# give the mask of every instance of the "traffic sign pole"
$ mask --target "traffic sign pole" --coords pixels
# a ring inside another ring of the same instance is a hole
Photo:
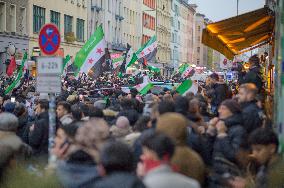
[[[51,152],[54,145],[55,134],[56,130],[56,117],[55,110],[56,106],[55,99],[55,93],[61,93],[61,79],[60,79],[62,68],[62,58],[54,57],[39,57],[37,64],[37,81],[36,88],[37,92],[46,93],[50,93],[49,106],[49,136],[48,140],[49,160],[50,166],[54,161],[54,157]],[[39,35],[39,45],[41,50],[44,54],[52,56],[58,49],[60,45],[60,33],[56,25],[52,24],[45,24],[41,29]]]

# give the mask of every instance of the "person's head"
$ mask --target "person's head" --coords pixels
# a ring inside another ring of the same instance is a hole
[[[209,76],[210,80],[209,82],[212,83],[210,84],[215,83],[219,81],[219,75],[217,73],[213,73]]]
[[[25,114],[26,110],[26,108],[24,104],[17,104],[14,110],[14,114],[18,117],[24,114]]]
[[[6,112],[13,113],[15,109],[16,105],[17,104],[13,102],[9,102],[5,104],[4,107],[4,111]]]
[[[259,164],[264,165],[262,164],[267,164],[273,155],[274,156],[277,152],[277,151],[279,143],[278,138],[276,134],[272,129],[264,128],[259,128],[254,131],[253,131],[249,137],[249,144],[251,145],[252,149],[252,155],[251,155]]]
[[[172,139],[164,134],[159,132],[151,131],[149,132],[145,132],[141,137],[142,148],[143,152],[141,156],[142,161],[150,160],[159,161],[169,162],[171,159],[174,153],[175,149],[175,145]]]
[[[180,96],[178,96],[175,100],[175,112],[185,115],[186,115],[189,109],[189,103],[187,99],[187,98]]]
[[[249,58],[249,68],[252,68],[254,66],[259,66],[260,62],[260,60],[257,54],[254,55]]]
[[[131,126],[130,125],[128,118],[124,116],[121,116],[117,118],[116,123],[115,122],[116,127],[123,129],[127,129]]]
[[[54,142],[55,142],[54,148],[53,149],[53,153],[59,158],[63,158],[65,155],[71,144],[73,144],[75,139],[76,134],[78,129],[82,124],[82,122],[74,122],[68,125],[64,125],[58,128]]]
[[[110,135],[109,126],[106,121],[101,118],[93,118],[86,122],[85,122],[83,126],[79,127],[79,128],[75,137],[75,141],[81,146],[87,150],[88,150],[91,155],[97,160],[98,160],[99,156],[97,155],[99,155],[98,151],[109,137]]]
[[[18,119],[14,114],[3,112],[4,113],[0,113],[0,131],[3,131],[16,132],[18,127]]]
[[[160,115],[161,115],[168,112],[174,112],[175,110],[175,105],[172,101],[168,100],[164,100],[166,101],[161,101],[158,105],[158,110]]]
[[[80,121],[82,119],[83,115],[83,113],[79,105],[77,104],[75,104],[71,106],[71,112],[72,116],[75,121]]]
[[[65,115],[69,114],[71,111],[71,107],[69,103],[64,101],[60,102],[57,104],[56,114],[57,112],[57,117],[60,118],[64,116]]]
[[[126,172],[131,173],[134,171],[135,165],[134,158],[134,154],[130,147],[124,143],[123,142],[115,141],[110,141],[105,144],[104,145],[100,153],[100,163],[104,170],[106,175],[108,175],[115,172]]]
[[[79,106],[81,110],[83,118],[84,117],[88,117],[89,115],[89,106],[83,103],[80,103]]]
[[[144,132],[143,131],[152,127],[151,118],[148,116],[141,116],[135,124],[133,130],[134,128],[134,131],[140,132]]]
[[[245,83],[247,84],[242,84],[239,89],[238,100],[239,103],[249,102],[255,100],[256,98],[256,96],[258,92],[258,90],[255,84],[251,83]]]
[[[173,102],[173,98],[171,94],[167,93],[163,96],[163,101],[168,101]]]
[[[235,114],[241,113],[241,109],[240,106],[235,100],[231,99],[226,99],[228,100],[223,101],[219,107],[218,112],[219,114],[219,118],[222,119],[226,119],[234,115]]]
[[[257,94],[256,98],[257,102],[257,106],[261,109],[264,107],[264,103],[265,99],[264,95],[260,94]]]
[[[90,118],[96,117],[97,118],[103,118],[104,116],[104,114],[102,110],[93,106],[90,106],[89,109],[89,114]]]
[[[188,121],[183,115],[176,113],[166,113],[162,115],[157,119],[157,125],[156,130],[165,134],[175,141],[176,144],[179,145],[184,145],[186,144],[187,134],[187,129]]]
[[[48,111],[49,107],[49,103],[48,100],[44,99],[40,99],[37,103],[35,109],[36,107],[35,111],[36,115],[38,115],[44,112]]]

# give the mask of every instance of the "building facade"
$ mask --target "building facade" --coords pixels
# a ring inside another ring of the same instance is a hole
[[[187,54],[188,52],[187,56],[188,60],[187,61],[192,64],[194,61],[194,52],[195,34],[195,17],[197,5],[193,4],[190,4],[188,8],[189,11],[187,17],[187,34],[186,36],[188,37],[187,42],[188,40],[187,49],[188,49]]]
[[[122,53],[125,49],[126,51],[125,45],[123,45],[122,34],[122,28],[124,19],[123,14],[123,0],[90,0],[91,5],[88,9],[88,21],[89,25],[88,30],[88,34],[89,36],[94,33],[94,32],[98,26],[102,24],[105,35],[105,39],[108,47],[111,52],[120,52]]]
[[[156,17],[157,13],[156,6],[156,0],[143,0],[142,7],[142,36],[141,43],[142,45],[146,43],[149,39],[155,35],[157,35],[156,28],[157,23],[156,22]]]
[[[141,45],[142,29],[142,1],[140,0],[130,0],[132,1],[127,0],[123,0],[123,15],[125,19],[123,20],[122,27],[123,36],[122,37],[123,41],[122,41],[125,46],[128,42],[131,46],[135,51],[139,49]]]
[[[32,57],[32,59],[40,55],[45,55],[39,52],[38,35],[42,26],[47,23],[52,23],[56,25],[60,31],[61,37],[61,44],[60,48],[56,54],[60,56],[64,56],[68,54],[72,57],[75,57],[76,53],[81,49],[87,39],[87,5],[86,0],[63,0],[65,1],[51,0],[47,1],[41,0],[29,0],[28,7],[28,20],[27,20],[29,39],[29,53]]]
[[[15,58],[19,60],[22,59],[24,51],[28,49],[28,35],[27,21],[28,19],[27,14],[27,10],[28,0],[0,0],[0,74],[5,73],[6,67],[5,63],[7,59],[10,59],[10,55],[7,52],[7,48],[10,43],[16,46],[16,51]]]
[[[202,44],[202,32],[205,27],[206,27],[205,20],[205,15],[198,13],[197,13],[195,17],[195,38],[194,49],[195,47],[194,54],[194,61],[193,63],[197,66],[206,66],[207,64],[207,55],[208,51],[206,46]]]
[[[170,56],[171,50],[170,46],[171,30],[170,20],[171,12],[171,7],[170,0],[157,0],[157,39],[158,45],[157,50],[158,48],[157,55],[157,62],[161,63],[163,65],[165,73],[167,76],[169,74],[168,70],[170,69]]]

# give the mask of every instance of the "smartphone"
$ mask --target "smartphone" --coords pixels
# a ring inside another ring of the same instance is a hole
[[[15,97],[11,97],[11,102],[14,103],[15,101]]]

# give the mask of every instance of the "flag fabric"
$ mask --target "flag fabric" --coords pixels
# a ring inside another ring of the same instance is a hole
[[[135,54],[132,48],[128,43],[127,46],[128,44],[127,48],[129,49],[126,55],[126,59],[125,70],[133,64],[138,60],[136,53]]]
[[[157,40],[156,36],[153,36],[153,37],[149,39],[149,41],[142,46],[136,53],[138,60],[140,63],[144,63],[145,59],[147,62],[151,62],[155,61],[155,57],[157,52]]]
[[[62,75],[66,76],[65,75],[67,74],[67,70],[68,66],[70,66],[72,63],[71,56],[69,54],[64,58],[63,62]]]
[[[180,95],[185,95],[189,92],[191,92],[195,94],[198,92],[198,84],[194,82],[193,84],[192,80],[188,79],[189,80],[186,80],[179,85],[176,90]]]
[[[161,71],[160,69],[154,66],[148,66],[148,69],[153,72],[158,73],[162,72]]]
[[[124,57],[122,54],[120,57],[114,58],[112,60],[113,69],[117,69],[118,68],[123,64]]]
[[[194,69],[192,67],[188,66],[182,73],[181,76],[182,78],[186,78],[187,77],[194,72]]]
[[[101,24],[94,33],[86,43],[80,50],[76,55],[74,65],[79,69],[76,73],[77,76],[79,72],[80,73],[84,73],[88,74],[88,73],[92,68],[92,76],[97,77],[102,73],[103,69],[103,63],[105,62],[106,44],[105,40],[104,39],[104,34],[103,29]]]
[[[138,91],[139,93],[143,95],[147,94],[150,89],[152,89],[153,85],[150,80],[148,76],[144,76],[143,79],[143,83],[136,85],[135,87]]]
[[[24,67],[27,60],[27,52],[25,52],[25,53],[22,60],[21,65],[16,78],[12,83],[11,85],[7,87],[4,93],[6,94],[10,93],[13,89],[17,87],[20,82],[21,78],[23,77]]]
[[[7,70],[7,74],[10,78],[12,76],[14,71],[16,68],[16,61],[14,56],[11,56],[10,63],[8,66]]]

